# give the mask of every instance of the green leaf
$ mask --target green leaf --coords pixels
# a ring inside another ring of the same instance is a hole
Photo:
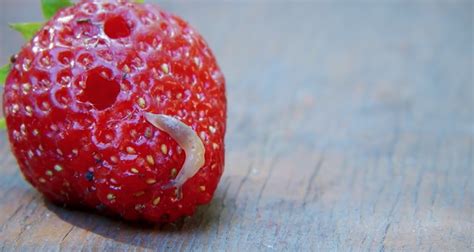
[[[10,65],[8,64],[0,68],[0,85],[3,85],[5,82],[7,76],[10,70]]]
[[[15,30],[21,33],[25,40],[29,40],[39,31],[43,24],[41,23],[33,22],[35,23],[15,23],[9,24],[10,27]]]
[[[144,0],[135,0],[136,3],[144,3]]]
[[[6,129],[6,123],[5,118],[0,118],[0,131],[2,129]]]
[[[69,0],[41,0],[42,9],[43,13],[43,16],[48,20],[53,16],[55,15],[57,11],[65,7],[71,6],[74,4]]]

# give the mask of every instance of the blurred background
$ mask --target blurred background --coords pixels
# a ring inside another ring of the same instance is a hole
[[[172,249],[207,249],[306,250],[360,250],[466,250],[473,249],[473,173],[474,163],[473,2],[469,0],[410,1],[374,0],[334,1],[159,1],[145,0],[158,4],[188,21],[203,34],[213,50],[226,78],[229,104],[226,164],[226,170],[214,200],[211,205],[181,227],[182,232],[149,237],[149,232],[118,223],[120,230],[109,227],[111,220],[89,215],[64,213],[62,209],[55,209],[58,225],[71,225],[87,230],[85,244],[95,244],[100,247],[114,246],[125,249],[132,247],[159,248],[163,244]],[[7,63],[10,56],[18,50],[23,42],[20,35],[8,29],[7,22],[37,21],[42,19],[38,0],[2,0],[0,4],[0,62]],[[8,186],[0,186],[3,191],[13,187],[25,194],[35,194],[16,171],[16,165],[5,149],[0,160],[16,182]],[[29,237],[27,233],[15,236],[16,243],[5,237],[7,244],[20,245]],[[75,238],[68,238],[64,246],[74,247]],[[57,240],[52,236],[44,235],[53,246]],[[2,230],[11,236],[16,234],[11,228]],[[5,146],[6,136],[2,131],[0,141]],[[39,231],[41,226],[40,216],[36,224]],[[88,222],[100,223],[95,226],[86,226]]]

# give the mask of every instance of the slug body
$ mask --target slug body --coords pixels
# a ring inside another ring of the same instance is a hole
[[[204,164],[205,160],[205,148],[201,140],[197,134],[192,128],[181,121],[171,116],[160,114],[146,113],[145,117],[147,121],[157,128],[167,133],[184,149],[186,156],[183,166],[175,178],[161,188],[166,189],[176,187],[180,191],[185,182],[196,174]]]

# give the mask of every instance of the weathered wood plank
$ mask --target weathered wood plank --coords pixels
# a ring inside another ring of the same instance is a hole
[[[154,250],[192,251],[249,250],[407,250],[468,251],[474,249],[473,220],[474,189],[473,184],[474,153],[473,6],[472,1],[408,2],[357,1],[344,3],[316,2],[258,2],[224,3],[217,1],[184,2],[164,1],[162,6],[186,18],[204,34],[220,62],[228,82],[229,110],[229,126],[227,138],[226,171],[212,204],[201,208],[195,216],[181,223],[156,227],[133,225],[85,212],[66,210],[48,203],[23,180],[9,151],[4,131],[0,136],[0,250],[83,250],[87,251]],[[36,1],[8,1],[1,2],[0,23],[39,17],[39,11],[22,7]],[[3,26],[0,30],[0,59],[5,62],[18,47],[20,36],[11,36]]]

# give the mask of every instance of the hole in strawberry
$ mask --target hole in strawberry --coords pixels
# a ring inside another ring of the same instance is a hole
[[[123,17],[119,16],[115,16],[110,18],[105,21],[104,27],[104,31],[107,36],[113,39],[121,38],[129,36],[131,32],[131,30],[127,22]]]
[[[106,68],[99,67],[89,71],[87,74],[84,92],[79,99],[85,102],[89,102],[94,105],[94,107],[100,110],[103,110],[108,108],[114,104],[120,91],[120,86],[118,82],[112,79],[109,79],[106,73],[109,70]]]

